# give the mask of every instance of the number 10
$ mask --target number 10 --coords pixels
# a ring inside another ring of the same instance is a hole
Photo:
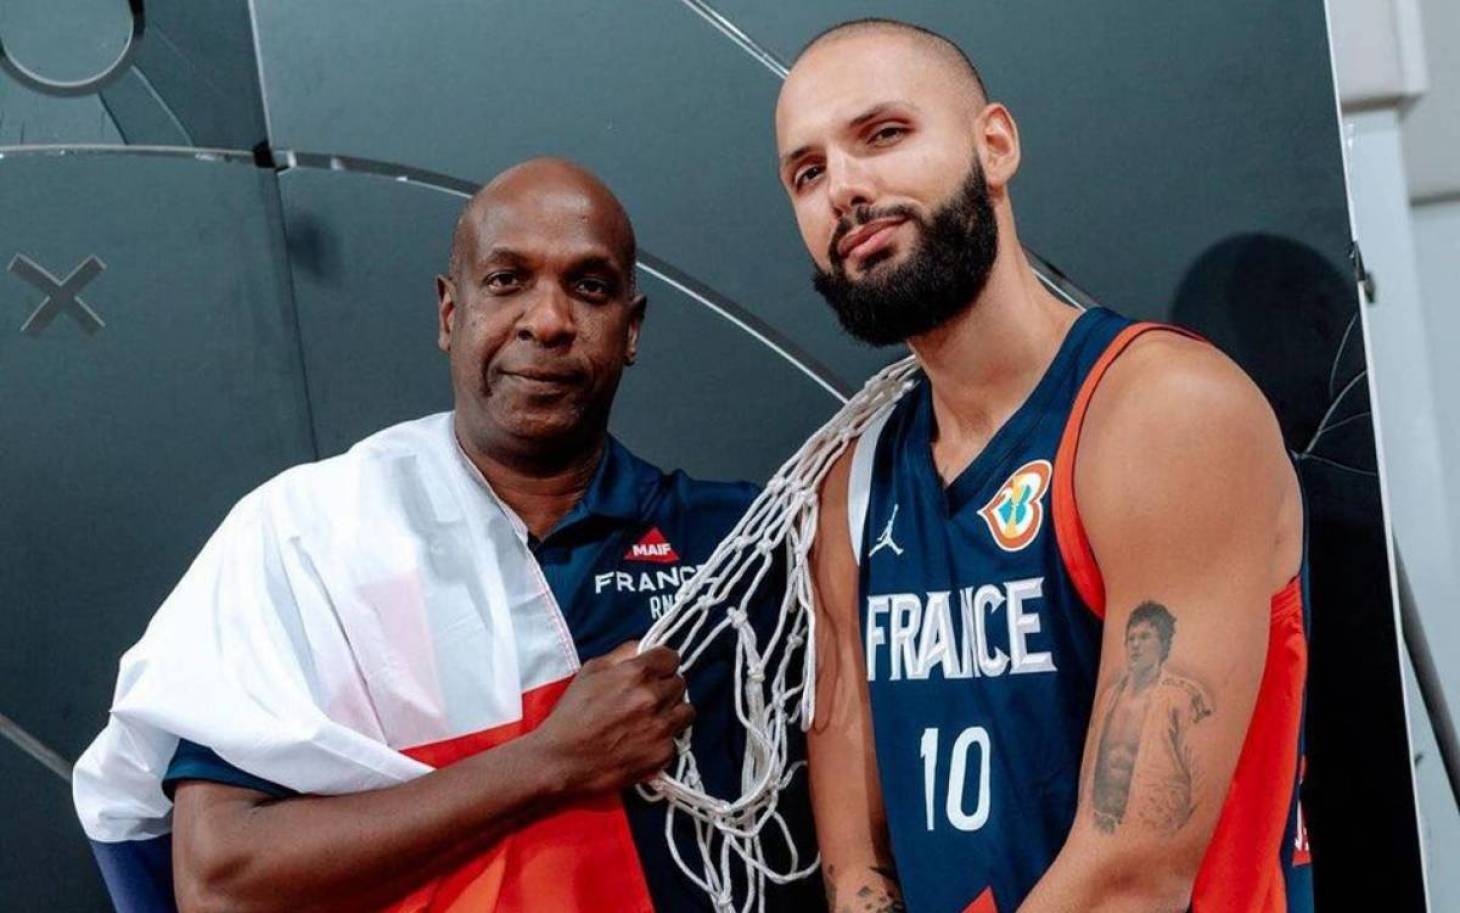
[[[961,732],[952,746],[945,812],[952,826],[963,831],[976,831],[986,824],[989,814],[990,742],[988,732],[982,726],[974,726]],[[926,824],[929,831],[935,828],[935,792],[937,777],[939,730],[935,728],[926,728],[920,741],[920,754],[924,762],[924,775]],[[969,750],[975,742],[980,747],[979,776],[976,807],[971,814],[964,811],[963,798]]]

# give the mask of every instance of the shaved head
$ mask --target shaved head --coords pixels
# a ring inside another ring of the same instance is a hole
[[[460,281],[462,267],[480,247],[482,228],[491,220],[494,209],[570,204],[581,211],[581,218],[588,220],[617,254],[621,270],[632,286],[636,256],[636,239],[627,212],[612,191],[592,173],[567,159],[542,157],[529,160],[506,169],[481,188],[464,206],[456,224],[451,249],[448,275],[455,281]]]
[[[835,25],[819,33],[806,44],[796,58],[797,63],[813,50],[849,38],[865,36],[883,36],[908,42],[931,57],[945,68],[949,77],[961,84],[970,94],[971,99],[980,106],[988,101],[988,93],[982,76],[968,55],[953,41],[929,29],[896,20],[881,18],[863,18]]]
[[[438,347],[449,356],[455,397],[457,438],[474,462],[510,463],[529,475],[593,459],[601,448],[614,395],[623,370],[634,361],[647,300],[634,286],[635,236],[624,207],[603,182],[582,167],[561,159],[540,157],[515,166],[496,176],[466,203],[455,227],[448,276],[438,276]]]

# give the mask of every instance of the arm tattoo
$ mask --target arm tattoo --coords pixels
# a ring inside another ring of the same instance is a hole
[[[907,913],[895,872],[891,867],[875,866],[867,867],[872,877],[864,876],[856,882],[849,898],[838,891],[835,866],[827,866],[824,871],[829,913]],[[839,896],[846,902],[838,906]]]
[[[1126,670],[1101,696],[1095,710],[1100,727],[1090,794],[1094,822],[1102,832],[1111,833],[1130,818],[1159,833],[1173,834],[1188,822],[1198,802],[1199,766],[1190,745],[1189,730],[1214,712],[1209,696],[1199,683],[1165,668],[1175,634],[1175,619],[1163,605],[1149,601],[1141,603],[1131,614],[1125,632]]]

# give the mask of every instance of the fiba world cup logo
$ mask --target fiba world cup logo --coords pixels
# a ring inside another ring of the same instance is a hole
[[[992,498],[979,512],[999,547],[1007,552],[1019,551],[1033,541],[1041,528],[1044,514],[1042,500],[1049,487],[1052,476],[1052,464],[1046,460],[1035,460],[1022,465],[1012,473]]]

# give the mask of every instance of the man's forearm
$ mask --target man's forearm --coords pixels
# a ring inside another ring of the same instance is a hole
[[[182,913],[278,911],[359,911],[381,908],[478,854],[501,836],[565,804],[585,797],[610,795],[661,770],[674,755],[674,739],[693,719],[674,651],[659,646],[639,653],[631,641],[605,655],[584,662],[547,719],[530,733],[397,787],[349,795],[270,800],[261,793],[204,782],[183,783],[178,790],[174,824],[174,873]]]
[[[260,803],[241,790],[236,801],[210,799],[207,805],[179,805],[190,810],[178,819],[175,858],[179,906],[184,913],[209,913],[213,911],[358,911],[383,907],[478,852],[505,833],[544,813],[562,798],[567,778],[561,764],[528,735],[397,787],[341,796],[308,796]],[[200,783],[184,783],[179,789],[229,789]]]
[[[1073,909],[1088,913],[1184,913],[1189,907],[1193,880],[1190,873],[1170,865],[1154,854],[1139,859],[1125,852],[1103,852],[1100,846],[1068,844],[1018,908],[1018,913],[1067,913]]]

